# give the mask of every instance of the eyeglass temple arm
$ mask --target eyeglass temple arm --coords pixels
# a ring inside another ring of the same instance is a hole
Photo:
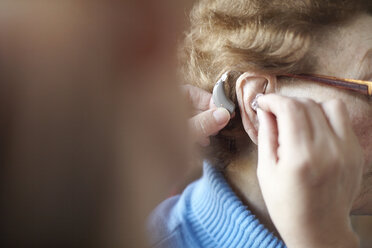
[[[311,74],[282,74],[284,75],[280,75],[280,77],[286,77],[302,79],[308,80],[321,83],[340,88],[354,91],[365,95],[372,96],[372,82],[365,81],[359,80],[345,79],[341,79],[333,77],[323,76]]]

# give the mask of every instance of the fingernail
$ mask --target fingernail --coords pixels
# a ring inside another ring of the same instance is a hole
[[[254,99],[251,104],[251,108],[255,111],[257,111],[257,110],[259,107],[257,99],[262,96],[264,95],[260,93],[259,94],[258,93]]]
[[[217,124],[221,125],[227,123],[230,118],[230,115],[228,111],[224,108],[219,108],[213,112],[213,115],[215,119]]]

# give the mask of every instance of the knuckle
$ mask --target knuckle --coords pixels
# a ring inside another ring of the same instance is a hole
[[[333,109],[338,111],[342,111],[342,112],[346,111],[346,106],[342,100],[338,99],[333,99],[328,102],[328,105]]]
[[[299,175],[307,175],[310,171],[312,167],[312,163],[313,161],[308,156],[304,156],[296,165],[296,170]]]
[[[200,119],[199,117],[196,123],[195,128],[199,130],[201,134],[204,134],[202,135],[207,136],[208,132],[208,121],[206,117],[204,116],[200,116]]]
[[[314,166],[316,162],[315,161],[310,154],[302,154],[301,158],[300,158],[294,163],[292,167],[292,171],[300,180],[307,181],[310,179],[313,180],[315,173],[316,169],[315,166]]]
[[[332,174],[336,174],[338,171],[340,167],[341,161],[340,161],[338,156],[334,153],[329,156],[325,163],[326,170],[325,171],[330,173]]]
[[[293,99],[286,99],[283,103],[283,108],[287,110],[289,112],[294,112],[303,111],[303,107],[301,103]]]
[[[313,159],[311,159],[311,156],[309,150],[304,150],[300,148],[299,147],[298,154],[302,154],[299,156],[289,157],[289,156],[282,159],[282,162],[289,166],[293,173],[298,174],[306,171],[310,165]]]
[[[305,98],[303,101],[306,105],[314,107],[318,105],[314,100],[309,98]]]
[[[304,108],[311,110],[317,109],[320,110],[321,108],[321,104],[312,99],[308,98],[306,98],[302,101],[304,105]]]

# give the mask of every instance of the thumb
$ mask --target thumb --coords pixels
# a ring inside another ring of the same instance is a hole
[[[278,133],[276,121],[273,115],[258,108],[257,111],[257,116],[259,121],[258,144],[258,165],[259,167],[263,166],[268,167],[271,165],[275,165],[277,161],[278,155],[277,157],[278,141]]]
[[[195,141],[205,143],[205,139],[212,135],[212,134],[216,133],[226,126],[230,119],[230,115],[228,111],[224,108],[219,108],[215,109],[211,109],[203,112],[193,117],[189,121],[189,127],[193,137]]]

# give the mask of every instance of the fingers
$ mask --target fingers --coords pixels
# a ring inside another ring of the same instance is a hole
[[[187,99],[188,103],[192,105],[194,112],[199,113],[200,113],[209,109],[209,106],[212,95],[208,92],[204,90],[194,86],[188,84],[181,86],[182,93],[183,92]]]
[[[211,94],[197,87],[190,85],[183,85],[181,88],[183,92],[186,96],[189,103],[193,108],[193,112],[198,115],[196,115],[189,120],[189,128],[190,126],[193,141],[198,143],[203,146],[207,146],[210,142],[209,137],[210,136],[216,133],[226,126],[230,119],[230,114],[226,109],[222,108],[217,108],[210,109]]]
[[[351,130],[351,125],[346,107],[344,103],[342,101],[338,100],[333,100],[322,103],[322,107],[325,114],[328,118],[329,123],[333,130],[336,135],[340,138],[344,140],[346,136],[347,137]]]
[[[257,98],[258,107],[266,112],[275,115],[277,124],[277,140],[271,137],[272,142],[276,144],[280,144],[280,148],[276,155],[276,158],[293,159],[293,154],[287,151],[295,150],[299,152],[302,151],[307,157],[309,153],[327,148],[331,144],[337,143],[336,136],[346,141],[350,139],[351,127],[346,108],[342,102],[337,100],[333,100],[322,104],[319,104],[312,100],[304,98],[300,99],[287,97],[271,94]],[[261,135],[265,143],[269,138],[267,133],[265,136]],[[271,154],[273,148],[266,146],[265,150],[271,149]],[[267,122],[262,123],[259,124],[265,126]]]
[[[259,171],[261,166],[270,167],[270,165],[275,165],[277,161],[278,137],[278,132],[275,117],[271,114],[260,109],[257,109],[257,114],[260,125],[258,135],[258,159]]]
[[[260,109],[267,112],[272,114],[276,117],[278,132],[278,141],[281,145],[286,147],[288,149],[296,149],[300,145],[302,145],[304,140],[311,140],[312,132],[311,127],[309,124],[307,113],[305,110],[304,106],[294,99],[273,94],[269,94],[258,98],[257,101]]]
[[[226,126],[230,119],[230,114],[226,109],[222,108],[215,109],[211,109],[207,111],[201,113],[195,116],[189,120],[189,124],[191,131],[193,139],[201,145],[205,146],[209,144],[209,136],[210,136],[216,133]]]
[[[316,103],[313,99],[300,98],[295,100],[299,101],[304,107],[304,111],[306,111],[307,119],[307,121],[309,124],[311,132],[311,136],[313,140],[320,140],[325,138],[327,138],[323,136],[326,134],[333,136],[332,128],[329,124],[327,117],[321,105],[321,104]]]

